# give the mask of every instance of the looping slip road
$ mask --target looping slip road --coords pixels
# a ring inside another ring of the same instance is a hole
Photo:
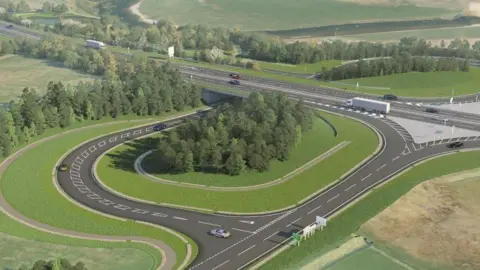
[[[176,255],[172,248],[162,241],[145,237],[129,236],[104,236],[78,232],[68,230],[55,227],[45,224],[39,222],[24,216],[19,212],[9,205],[4,197],[2,192],[0,192],[0,210],[8,216],[18,222],[38,230],[62,236],[92,240],[114,242],[125,242],[130,241],[148,244],[159,250],[162,256],[162,261],[157,270],[168,270],[172,269],[176,262]],[[123,122],[136,122],[134,121],[129,120],[125,121],[119,121],[112,123],[104,123],[76,129],[64,132],[45,138],[24,147],[13,154],[3,161],[0,165],[0,177],[9,166],[12,163],[28,150],[32,149],[45,142],[73,132],[75,132],[89,128],[93,128],[102,125],[115,124]]]
[[[267,183],[256,185],[241,187],[226,187],[210,186],[195,184],[177,182],[177,181],[168,180],[157,177],[146,172],[143,168],[141,164],[145,157],[152,153],[155,150],[150,150],[141,155],[135,160],[134,165],[135,171],[139,174],[144,176],[148,179],[152,181],[160,183],[193,188],[197,188],[205,190],[218,191],[244,191],[260,189],[266,188],[281,184],[289,180],[298,174],[306,170],[339,151],[351,143],[350,141],[343,141],[305,164],[284,176],[273,181]]]

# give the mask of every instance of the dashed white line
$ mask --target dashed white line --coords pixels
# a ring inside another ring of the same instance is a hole
[[[458,142],[461,138],[462,137],[458,137],[456,141],[454,142]]]
[[[211,269],[213,270],[217,269],[222,266],[229,262],[229,260],[226,261],[217,266]]]
[[[151,214],[153,215],[151,216],[165,217],[169,216],[168,215],[161,213],[156,212]]]
[[[361,181],[363,181],[372,175],[373,174],[370,174],[360,180]]]
[[[299,218],[297,219],[286,226],[287,227],[288,227],[294,224],[303,218]]]
[[[173,219],[184,220],[188,220],[186,218],[174,216]]]
[[[274,236],[278,233],[280,232],[278,231],[276,231],[276,232],[272,234],[264,239],[262,240],[265,241]]]
[[[223,227],[220,225],[211,223],[200,221],[198,221],[198,223],[206,225],[209,225],[219,227]]]
[[[391,160],[394,161],[400,157],[398,156],[394,158]]]
[[[323,205],[321,205],[317,207],[307,213],[307,215],[313,212],[322,206]]]
[[[333,200],[337,198],[340,194],[338,194],[336,195],[328,200],[327,199],[327,203],[328,203]]]
[[[387,165],[385,164],[383,165],[376,170],[377,171],[378,171],[385,167]]]
[[[233,230],[249,233],[254,234],[255,232],[250,231],[236,228],[232,228],[232,230]]]
[[[248,251],[255,247],[257,245],[254,245],[241,252],[236,256],[239,256]]]
[[[116,136],[114,137],[109,138],[109,142],[113,142],[116,141],[117,137]]]
[[[352,185],[343,191],[348,191],[349,190],[355,186],[357,185],[355,184]]]

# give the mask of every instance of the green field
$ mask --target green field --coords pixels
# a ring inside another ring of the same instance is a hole
[[[329,221],[328,226],[321,232],[317,233],[311,238],[303,243],[298,247],[289,248],[258,269],[267,270],[289,269],[291,266],[298,270],[298,266],[307,264],[315,258],[321,255],[341,242],[359,229],[361,225],[378,214],[418,184],[430,179],[444,175],[480,167],[480,151],[469,151],[450,155],[437,158],[416,166],[393,180],[374,190],[364,198],[355,204],[349,207]]]
[[[50,81],[61,81],[66,84],[75,84],[80,81],[91,81],[94,77],[84,74],[79,73],[71,69],[64,68],[49,61],[38,59],[28,58],[21,56],[5,56],[0,62],[0,85],[0,101],[7,102],[18,97],[23,89],[23,88],[28,87],[35,88],[39,93],[43,93]]]
[[[131,169],[126,170],[116,169],[112,159],[106,156],[99,161],[97,171],[100,178],[107,186],[127,195],[159,203],[166,203],[196,207],[217,211],[246,212],[270,211],[289,206],[298,202],[307,196],[331,183],[376,150],[378,144],[378,140],[374,132],[360,123],[343,117],[322,113],[337,129],[339,133],[336,142],[351,141],[351,143],[328,158],[284,183],[267,188],[255,190],[232,192],[201,190],[189,187],[182,187],[158,183],[148,180],[142,176],[137,174]],[[130,146],[122,145],[110,153],[116,155],[126,151],[136,151]],[[137,156],[131,155],[130,161],[124,160],[125,164],[133,164]],[[245,201],[252,202],[245,205]],[[303,185],[298,185],[299,181]]]
[[[116,244],[103,243],[88,243],[94,241],[84,241],[97,248],[85,246],[79,246],[69,245],[67,238],[58,236],[58,240],[51,235],[37,231],[16,222],[1,213],[0,215],[1,227],[1,231],[7,230],[11,232],[14,227],[21,227],[20,231],[24,232],[29,237],[36,238],[36,240],[31,240],[9,235],[10,234],[0,233],[0,264],[3,269],[17,269],[23,265],[32,265],[37,260],[47,260],[59,258],[65,258],[74,263],[81,261],[90,269],[116,269],[121,270],[140,269],[144,270],[153,269],[157,264],[157,259],[160,255],[158,251],[150,246],[140,244],[114,243]]]
[[[165,231],[149,226],[138,224],[131,221],[124,222],[99,215],[83,209],[73,204],[60,195],[53,185],[51,173],[52,169],[61,155],[79,143],[99,135],[142,124],[139,122],[123,122],[89,128],[64,135],[54,140],[45,142],[23,154],[22,157],[12,163],[3,174],[0,184],[1,190],[9,204],[24,215],[40,222],[65,229],[101,235],[122,235],[143,236],[164,241],[177,253],[177,267],[181,264],[186,255],[186,248],[184,243],[177,237]],[[71,245],[83,245],[84,240],[70,239]],[[193,249],[193,259],[196,255],[198,250],[196,244],[189,240]],[[95,247],[104,244],[91,241]],[[159,264],[159,252],[154,257]],[[7,229],[6,233],[18,235]],[[144,120],[144,124],[153,120]],[[58,238],[56,235],[49,238]],[[36,237],[27,237],[31,239]]]
[[[392,42],[397,41],[404,37],[409,37],[416,36],[416,37],[428,40],[445,40],[447,47],[450,41],[456,38],[465,39],[473,38],[480,39],[480,27],[475,26],[473,27],[456,27],[441,29],[434,29],[412,30],[386,32],[363,34],[352,35],[338,36],[338,38],[343,39],[355,40],[378,41],[383,42],[388,41]]]
[[[158,158],[155,154],[155,152],[145,158],[142,165],[145,171],[159,178],[188,183],[199,184],[210,186],[247,186],[256,185],[272,181],[280,178],[295,170],[295,169],[312,160],[341,142],[334,137],[334,133],[331,127],[321,119],[317,118],[312,129],[302,138],[302,142],[291,152],[290,159],[284,162],[276,161],[272,161],[270,168],[267,172],[249,172],[245,174],[237,176],[231,176],[224,174],[217,174],[197,172],[178,174],[171,174],[158,172],[157,167]],[[118,161],[118,163],[123,164],[124,157],[129,155],[121,153],[113,159]],[[143,149],[139,149],[141,152],[136,155],[137,157],[145,152]],[[157,144],[150,145],[149,150],[155,148]]]
[[[307,63],[308,64],[293,65],[280,63],[276,63],[262,62],[256,61],[259,65],[261,69],[267,69],[280,71],[287,72],[298,73],[313,74],[322,71],[323,67],[330,69],[341,64],[343,62],[339,60],[329,60],[325,61],[321,61],[316,63],[311,64]]]
[[[330,266],[325,268],[325,270],[349,270],[353,269],[360,270],[382,270],[386,269],[393,270],[407,270],[404,267],[396,263],[387,257],[383,255],[371,248],[364,248],[342,259],[334,264]]]
[[[145,0],[140,7],[140,11],[153,19],[168,19],[180,25],[188,23],[205,24],[228,27],[239,27],[244,30],[277,30],[303,28],[359,21],[386,20],[405,20],[417,18],[436,18],[444,16],[453,16],[455,12],[439,8],[427,8],[403,5],[395,8],[387,5],[366,5],[330,0],[314,0],[282,1],[265,0],[261,1],[247,0],[204,0],[200,1],[180,0],[167,0],[161,1]]]
[[[434,72],[424,73],[416,72],[375,77],[346,80],[338,81],[345,84],[356,85],[358,80],[360,86],[358,90],[362,92],[381,95],[391,93],[399,96],[418,97],[446,97],[451,96],[453,88],[456,96],[472,94],[480,92],[480,69],[471,67],[470,72]],[[376,89],[370,89],[366,87],[390,87],[390,90]]]

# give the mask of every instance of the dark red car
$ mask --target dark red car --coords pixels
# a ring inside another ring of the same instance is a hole
[[[238,79],[236,80],[241,79],[241,76],[239,74],[235,74],[233,73],[229,75],[234,79]]]

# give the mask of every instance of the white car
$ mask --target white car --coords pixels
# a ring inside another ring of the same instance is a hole
[[[214,229],[210,231],[209,230],[209,234],[216,237],[221,238],[227,238],[231,235],[230,232],[227,231],[223,229]]]

